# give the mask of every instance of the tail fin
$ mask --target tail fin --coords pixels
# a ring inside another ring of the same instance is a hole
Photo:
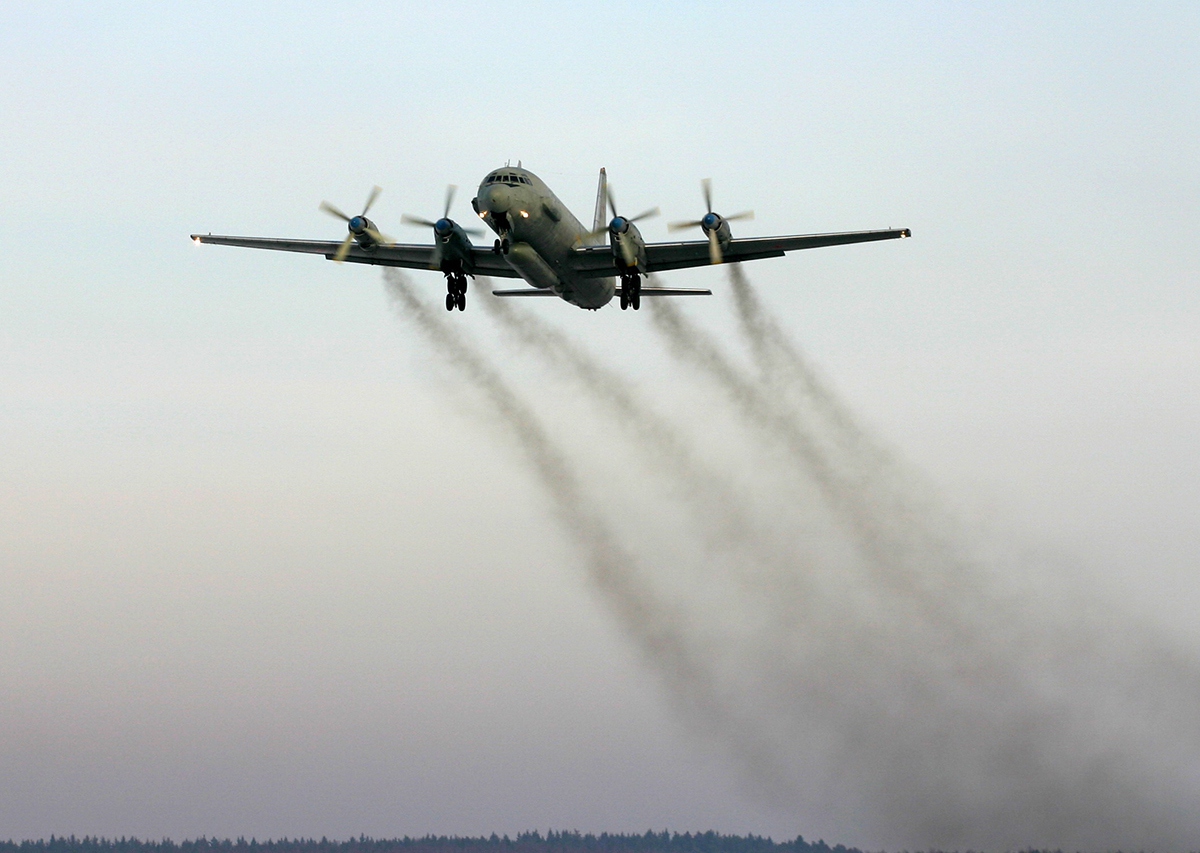
[[[607,182],[606,169],[601,167],[599,175],[597,194],[592,232],[601,234],[607,225]],[[596,244],[603,243],[601,236],[597,236],[592,242]]]

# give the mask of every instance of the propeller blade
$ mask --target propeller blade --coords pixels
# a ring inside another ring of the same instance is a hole
[[[367,228],[366,233],[378,244],[385,244],[394,242],[391,238],[379,231],[373,228]]]
[[[687,229],[694,228],[702,226],[702,220],[696,220],[694,221],[687,221],[673,222],[668,224],[668,230],[672,232]]]
[[[443,218],[449,218],[449,214],[455,194],[457,190],[457,186],[452,184],[447,186]]]
[[[349,222],[352,218],[327,201],[322,201],[319,207],[319,209],[344,221]]]
[[[713,211],[712,200],[712,183],[711,178],[706,178],[702,180],[702,190],[706,206],[707,212],[711,213]]]
[[[711,264],[718,265],[723,262],[723,258],[720,245],[715,230],[709,233],[709,252]]]
[[[660,210],[658,206],[647,210],[627,220],[629,222],[633,223],[645,219],[654,217],[660,215]]]
[[[614,194],[613,196],[612,187],[606,183],[605,188],[606,199],[613,217],[615,218],[620,216],[617,209]],[[660,210],[657,206],[641,213],[631,218],[626,218],[627,222],[633,223],[643,219],[650,218],[659,215]],[[604,233],[604,230],[598,230],[596,234]]]
[[[622,256],[625,263],[626,267],[631,267],[635,265],[636,261],[630,241],[625,240],[621,240],[620,245]]]
[[[436,223],[424,218],[403,214],[400,219],[406,224],[425,227],[435,227]],[[467,234],[474,236],[482,236],[485,232],[481,229],[464,227],[456,223],[454,224]]]
[[[362,215],[364,217],[382,190],[379,186],[374,186],[371,191],[363,208]]]
[[[577,238],[574,245],[577,247],[585,243],[589,244],[599,237],[608,233],[610,229],[607,226],[593,231],[589,231],[582,234]]]
[[[753,210],[748,210],[729,216],[722,217],[726,221],[749,220],[753,220],[755,215]]]
[[[349,234],[344,240],[335,254],[333,260],[338,263],[342,263],[348,254],[354,239],[353,235]]]
[[[443,255],[443,243],[439,240],[434,240],[434,251],[431,259],[430,266],[430,270],[440,270],[441,268]]]

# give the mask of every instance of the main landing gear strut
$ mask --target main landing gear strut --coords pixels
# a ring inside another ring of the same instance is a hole
[[[641,281],[639,272],[622,273],[620,291],[620,304],[622,311],[631,307],[635,310],[640,310]]]
[[[456,308],[460,311],[464,311],[466,306],[467,277],[460,272],[446,273],[447,293],[445,304],[448,311],[452,311]]]

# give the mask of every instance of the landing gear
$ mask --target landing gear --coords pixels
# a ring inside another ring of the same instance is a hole
[[[447,285],[446,310],[452,311],[456,308],[460,311],[464,311],[466,306],[467,279],[465,275],[460,272],[446,274]]]
[[[640,309],[641,282],[639,272],[624,273],[621,278],[620,297],[621,310],[625,310],[631,306],[635,311]]]
[[[496,254],[506,255],[509,253],[510,243],[508,237],[495,239],[492,251]]]

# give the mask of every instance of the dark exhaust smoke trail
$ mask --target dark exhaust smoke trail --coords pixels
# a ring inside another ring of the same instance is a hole
[[[591,579],[614,610],[621,625],[694,715],[711,733],[732,744],[760,772],[770,779],[778,775],[773,754],[740,721],[732,717],[708,661],[711,655],[694,627],[688,626],[688,615],[658,598],[634,559],[624,550],[595,507],[587,502],[577,474],[534,413],[460,329],[452,326],[418,296],[406,274],[389,268],[384,273],[385,285],[401,316],[410,320],[469,383],[484,394],[500,420],[520,446],[538,480],[550,497],[553,512],[581,549]]]
[[[762,517],[734,486],[730,478],[712,466],[678,425],[659,415],[641,396],[635,383],[587,351],[581,344],[532,313],[485,295],[491,284],[482,278],[478,283],[483,307],[520,346],[580,386],[585,394],[614,425],[625,431],[646,466],[667,482],[676,501],[686,509],[710,553],[686,577],[693,599],[701,586],[711,589],[708,597],[727,600],[732,594],[748,602],[745,611],[760,626],[765,620],[787,627],[794,634],[818,630],[814,620],[802,620],[801,613],[812,610],[813,590],[809,572],[800,569],[803,562],[815,563],[815,555],[802,554],[797,542],[780,536],[777,526],[763,527]],[[748,636],[744,628],[736,639],[729,636],[725,626],[706,620],[704,645],[731,668],[742,669],[746,643],[757,643],[763,629]],[[760,759],[743,754],[736,757],[750,764],[759,778],[765,777]],[[776,790],[784,786],[778,771],[769,771]],[[687,561],[677,559],[671,568],[678,574]],[[797,608],[797,598],[810,603]],[[653,519],[647,526],[660,527]]]
[[[736,714],[768,737],[776,757],[788,752],[780,748],[796,737],[796,721],[802,725],[817,720],[828,731],[831,727],[821,713],[809,713],[797,721],[797,707],[803,708],[804,701],[796,702],[797,681],[818,682],[836,672],[836,677],[878,684],[872,695],[896,703],[911,693],[896,676],[901,671],[894,660],[890,666],[877,666],[878,650],[887,647],[890,635],[875,626],[861,624],[844,616],[833,623],[813,612],[803,575],[798,553],[768,552],[769,604],[776,616],[766,628],[761,621],[749,648],[744,644],[734,652],[740,675],[720,692],[729,695],[745,690],[778,696],[783,713],[765,713],[763,700],[748,703],[743,696],[737,700],[742,709]],[[695,487],[708,484],[695,478],[694,453],[667,423],[657,423],[635,396],[628,380],[596,363],[581,347],[534,318],[529,318],[504,305],[497,306],[483,297],[483,303],[505,328],[557,367],[567,369],[617,422],[647,425],[651,431],[637,430],[637,438],[668,450],[664,472],[679,479],[684,491],[694,496]],[[731,628],[728,623],[717,625],[707,624],[703,634],[691,630],[688,639],[714,656],[718,647],[727,651],[730,645],[718,639]],[[778,796],[791,785],[776,772],[767,780],[762,777],[759,758],[743,750],[741,757]],[[865,728],[870,725],[870,710],[843,705],[839,712],[842,728],[852,725],[850,718],[857,715]],[[746,551],[757,563],[765,558],[759,542],[725,542],[726,549]],[[771,683],[746,683],[745,670],[755,668],[754,659],[771,661],[761,676]],[[838,639],[832,645],[813,636],[815,621]],[[763,583],[761,575],[741,586],[752,589]],[[841,633],[851,627],[855,635],[848,644]],[[922,673],[909,665],[907,670],[916,682]],[[761,595],[750,607],[762,609]]]
[[[576,341],[531,313],[519,310],[504,300],[483,296],[479,301],[510,337],[539,356],[539,360],[579,383],[591,399],[604,409],[616,425],[628,432],[644,459],[674,485],[675,496],[689,505],[697,517],[702,534],[715,546],[760,541],[762,531],[756,531],[742,497],[729,479],[706,464],[675,424],[660,416],[640,395],[634,383],[590,353]],[[490,289],[490,282],[480,278],[477,288],[485,292]]]
[[[627,629],[632,631],[645,651],[687,683],[703,683],[702,669],[693,659],[676,626],[680,618],[655,601],[637,580],[632,558],[625,554],[598,514],[588,506],[576,476],[535,415],[478,350],[469,343],[462,331],[449,325],[416,296],[412,284],[402,272],[386,270],[385,278],[390,296],[404,309],[401,315],[411,320],[472,385],[481,390],[522,448],[539,481],[551,496],[552,509],[584,550],[591,578],[612,601]]]
[[[963,544],[963,534],[933,495],[930,486],[869,434],[774,318],[768,315],[739,263],[728,266],[740,330],[758,368],[762,390],[823,459],[830,495],[853,519],[852,525],[866,554],[893,573],[906,576],[929,597],[953,604],[948,613],[954,621],[969,620],[972,638],[979,633],[982,619],[1003,619],[1002,600],[994,590],[986,597],[987,605],[970,614],[966,612],[988,582]]]
[[[1200,788],[1200,733],[1194,712],[1200,692],[1195,661],[1139,631],[1123,631],[1115,614],[1091,624],[1018,595],[1001,594],[946,518],[898,461],[874,442],[761,306],[739,267],[730,268],[742,331],[762,375],[761,381],[743,374],[711,337],[687,323],[672,305],[656,306],[655,319],[673,352],[716,380],[746,419],[787,446],[834,506],[850,518],[849,531],[875,566],[866,578],[883,592],[915,595],[923,606],[882,633],[871,632],[872,615],[851,605],[841,612],[845,649],[824,641],[798,654],[792,637],[782,631],[762,644],[782,650],[774,658],[748,662],[779,687],[772,698],[765,690],[758,704],[785,752],[824,734],[832,744],[825,762],[810,753],[807,767],[843,789],[879,835],[914,845],[1148,844],[1166,849],[1194,849],[1200,822],[1187,804]],[[920,619],[952,627],[929,634]]]
[[[893,557],[897,544],[860,494],[836,470],[812,431],[759,382],[736,365],[712,336],[689,323],[677,308],[665,299],[653,304],[652,319],[673,353],[701,370],[720,385],[745,419],[780,442],[790,453],[805,475],[815,483],[831,508],[853,533],[855,542],[868,558],[868,566],[878,583],[891,592],[904,598],[926,624],[945,630],[956,629],[940,606],[940,591],[926,589],[921,578],[893,570]]]
[[[730,536],[717,556],[726,571],[768,569],[732,591],[716,610],[700,592],[661,596],[659,575],[678,567],[649,561],[648,553],[689,552],[679,533],[647,523],[630,543],[620,542],[600,510],[637,497],[621,493],[592,503],[585,492],[605,484],[574,465],[498,369],[465,334],[418,298],[402,274],[387,273],[388,288],[402,310],[470,384],[482,392],[522,450],[621,625],[707,727],[733,747],[754,779],[805,818],[805,834],[837,832],[849,841],[912,847],[1030,847],[1195,849],[1200,830],[1195,804],[1200,798],[1200,690],[1194,658],[1138,638],[1117,613],[1102,612],[1095,631],[1068,613],[1077,600],[1067,596],[1043,608],[1022,589],[1002,594],[993,579],[1005,569],[977,559],[914,477],[863,428],[837,396],[824,385],[742,278],[734,280],[741,327],[761,376],[738,366],[714,338],[686,321],[672,304],[652,304],[654,322],[673,353],[724,388],[745,433],[732,439],[751,446],[767,435],[786,452],[801,495],[816,490],[846,523],[835,532],[858,545],[844,575],[814,563],[805,543],[787,539],[793,550],[760,548],[758,539],[795,526],[809,508],[780,500],[739,505],[753,537]],[[676,480],[681,504],[705,520],[712,500],[686,494],[710,485],[718,495],[733,464],[721,446],[695,446],[678,430],[661,429],[631,383],[558,333],[515,313],[496,315],[502,327],[583,386],[600,412],[629,429],[637,445],[662,454],[657,473]],[[756,460],[746,474],[762,492],[779,488],[775,457]]]
[[[790,339],[776,320],[767,314],[746,276],[741,264],[730,264],[727,268],[733,290],[739,323],[743,337],[749,347],[760,370],[763,383],[770,388],[796,394],[816,414],[824,418],[837,437],[852,444],[860,455],[887,459],[889,455],[871,442],[852,414],[824,382],[802,351]]]
[[[768,316],[739,263],[728,266],[741,331],[759,369],[763,386],[776,404],[790,404],[791,417],[821,454],[844,502],[851,505],[870,543],[869,550],[886,556],[893,563],[904,561],[908,571],[934,576],[970,571],[969,561],[954,540],[958,537],[948,516],[939,507],[927,487],[890,452],[870,436],[836,394],[826,385],[799,347],[793,343],[776,320]],[[937,568],[929,565],[931,558],[941,565]],[[953,572],[943,570],[953,564]]]

